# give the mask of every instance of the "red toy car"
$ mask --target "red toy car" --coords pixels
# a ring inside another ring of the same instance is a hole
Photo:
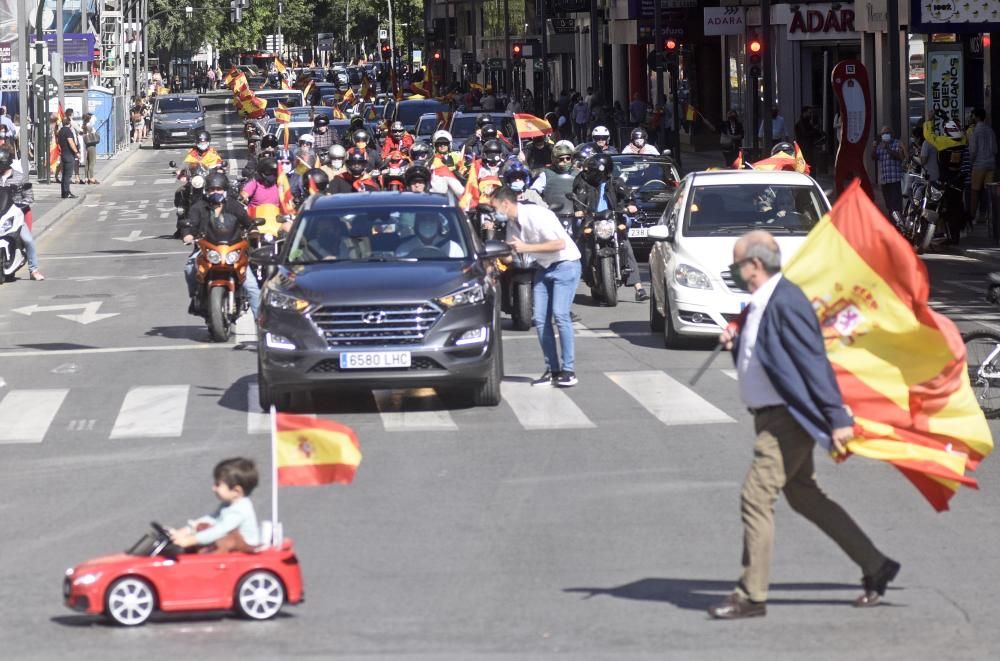
[[[172,544],[167,530],[153,521],[153,532],[146,534],[125,553],[96,558],[68,570],[62,586],[65,605],[74,610],[92,614],[104,614],[116,623],[125,626],[144,624],[156,610],[169,612],[235,609],[240,614],[255,621],[275,617],[285,603],[298,604],[304,597],[299,563],[290,540],[285,539],[279,548],[267,547],[253,553],[187,553]]]

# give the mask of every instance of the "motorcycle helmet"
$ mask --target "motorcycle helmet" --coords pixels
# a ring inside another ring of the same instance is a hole
[[[512,190],[519,193],[527,189],[531,183],[531,173],[527,166],[518,160],[514,159],[507,162],[504,168],[503,177],[503,181],[506,186]]]
[[[342,145],[336,144],[329,148],[328,153],[330,166],[336,170],[340,169],[344,166],[344,162],[347,154],[345,149]]]
[[[307,144],[311,146],[314,142],[315,138],[311,133],[305,133],[298,138],[298,142],[300,146]]]
[[[359,113],[355,112],[351,116],[349,128],[352,132],[364,128],[364,119]]]
[[[430,184],[431,174],[429,170],[422,164],[416,164],[409,167],[404,174],[404,184],[408,190],[415,182],[422,182],[426,186]]]
[[[484,142],[491,140],[496,140],[498,137],[498,132],[496,128],[493,124],[487,124],[482,128],[481,133],[481,137]]]
[[[363,175],[368,165],[367,157],[359,151],[353,150],[347,155],[345,163],[347,169],[350,174],[355,177],[359,177]]]
[[[371,142],[371,137],[369,132],[365,129],[358,129],[353,132],[352,136],[352,140],[355,145],[362,143],[366,145]]]
[[[330,121],[328,117],[324,114],[319,114],[313,119],[314,129],[325,128],[329,126]]]
[[[394,140],[398,142],[402,140],[404,136],[405,132],[405,127],[400,121],[396,121],[391,124],[390,129],[390,133]]]
[[[409,163],[407,157],[400,150],[394,150],[386,156],[386,167],[388,170],[388,174],[392,176],[401,176]]]
[[[13,166],[14,158],[14,154],[9,149],[3,148],[0,151],[0,172],[3,172],[9,169]]]
[[[483,161],[492,167],[498,166],[502,160],[502,148],[498,140],[489,140],[483,145],[482,155]]]
[[[481,130],[487,125],[493,123],[492,117],[488,114],[484,113],[478,116],[476,122],[477,128]]]
[[[646,130],[640,127],[638,127],[632,130],[630,138],[631,142],[637,147],[641,148],[645,145],[648,137]]]
[[[574,152],[573,165],[577,170],[582,169],[583,165],[588,158],[598,152],[593,144],[594,143],[584,143],[578,146],[577,146]]]
[[[945,123],[943,128],[946,135],[955,140],[960,140],[965,136],[958,124],[954,120],[950,120]]]
[[[209,132],[202,130],[204,131],[199,132],[196,138],[196,149],[201,152],[207,151],[211,145],[211,136]]]
[[[259,148],[262,150],[273,149],[277,149],[279,143],[278,139],[275,135],[267,134],[262,137],[259,144]]]
[[[321,194],[325,192],[329,183],[329,177],[325,171],[319,168],[313,168],[308,171],[305,176],[304,187],[309,193],[319,193]]]
[[[272,186],[276,184],[277,178],[277,163],[275,159],[267,157],[260,160],[257,167],[257,177],[264,186]]]
[[[221,190],[225,191],[229,189],[229,181],[226,175],[216,170],[208,174],[205,178],[205,188],[206,192],[210,192],[214,190]]]
[[[610,141],[610,133],[608,129],[604,125],[599,125],[594,128],[592,132],[591,137],[594,142],[603,141]]]
[[[611,158],[606,154],[602,153],[598,153],[587,158],[584,163],[582,173],[585,180],[592,185],[596,185],[611,179],[613,164]]]
[[[774,145],[771,151],[771,156],[774,156],[782,152],[786,154],[794,154],[795,150],[793,145],[791,143],[783,141],[778,143]]]
[[[450,150],[452,141],[452,136],[447,130],[441,129],[433,134],[432,141],[436,150],[440,152],[440,148],[443,144],[446,148],[445,151]]]
[[[573,144],[568,141],[562,139],[553,147],[552,156],[553,169],[558,172],[565,173],[571,169],[574,152]]]
[[[410,155],[413,163],[424,162],[431,158],[432,149],[426,142],[422,141],[413,144],[410,150]]]

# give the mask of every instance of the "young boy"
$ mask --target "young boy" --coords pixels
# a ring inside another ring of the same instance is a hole
[[[259,528],[253,505],[249,497],[258,483],[258,474],[254,461],[241,457],[220,461],[213,470],[214,485],[212,490],[223,503],[214,514],[191,521],[186,528],[169,530],[172,541],[180,547],[213,547],[217,552],[249,551],[260,544]]]

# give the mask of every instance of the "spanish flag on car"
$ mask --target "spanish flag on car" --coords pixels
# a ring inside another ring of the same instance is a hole
[[[275,461],[277,469],[277,485],[282,486],[314,486],[333,482],[351,483],[362,458],[358,440],[352,429],[335,422],[323,420],[310,416],[281,413],[271,413],[275,418]]]
[[[811,231],[805,243],[784,268],[785,277],[799,285],[812,302],[845,403],[853,412],[855,438],[846,445],[850,453],[890,463],[905,475],[937,511],[947,510],[949,501],[961,485],[977,488],[976,480],[968,475],[993,449],[992,435],[970,384],[964,341],[954,322],[930,308],[927,267],[890,222],[885,219],[856,179],[842,194],[831,210]]]
[[[277,107],[274,112],[275,120],[277,124],[288,124],[291,120],[291,114],[288,108],[283,103],[279,102]]]

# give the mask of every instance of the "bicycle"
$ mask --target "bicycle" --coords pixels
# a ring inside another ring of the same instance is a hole
[[[970,383],[982,410],[987,413],[1000,413],[1000,333],[989,331],[973,331],[962,335],[967,354],[966,358]]]

